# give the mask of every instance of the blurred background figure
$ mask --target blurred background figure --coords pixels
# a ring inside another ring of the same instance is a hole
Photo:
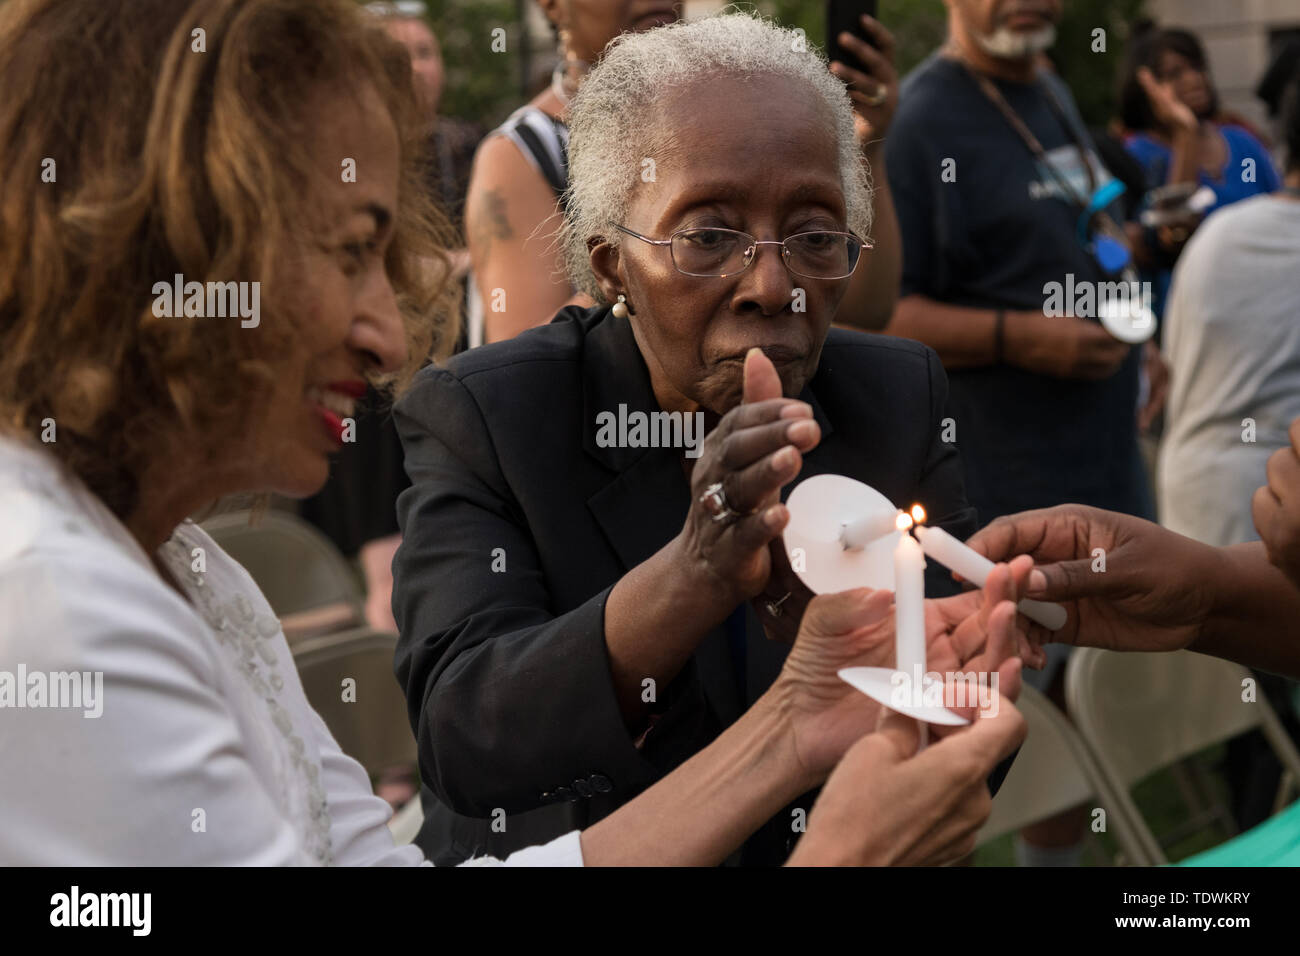
[[[298,504],[300,515],[320,529],[349,557],[359,564],[366,590],[366,622],[377,629],[396,631],[391,609],[391,560],[400,541],[395,513],[395,498],[409,485],[402,463],[402,452],[387,405],[372,387],[358,407],[353,441],[346,443],[332,464],[330,480],[320,493]],[[413,85],[427,120],[427,142],[423,161],[429,193],[445,213],[455,232],[447,241],[457,277],[463,277],[470,264],[462,233],[464,198],[468,188],[473,156],[483,129],[471,122],[437,114],[443,91],[444,71],[438,40],[425,17],[425,5],[417,0],[368,4],[365,9],[380,21],[385,31],[406,48],[411,58]]]
[[[1145,227],[1131,232],[1143,277],[1153,283],[1155,311],[1160,315],[1168,290],[1170,272],[1185,242],[1202,218],[1222,206],[1277,189],[1281,180],[1265,145],[1240,118],[1223,115],[1201,41],[1187,30],[1151,28],[1131,42],[1119,95],[1125,147],[1143,169],[1147,208],[1155,206],[1162,215],[1147,217]],[[1213,193],[1199,209],[1187,206],[1199,186]]]
[[[1187,244],[1174,275],[1166,316],[1165,352],[1174,373],[1159,472],[1161,523],[1182,534],[1219,546],[1258,539],[1250,513],[1250,494],[1265,481],[1265,463],[1272,452],[1289,445],[1288,427],[1300,414],[1300,265],[1300,129],[1293,78],[1287,97],[1286,116],[1287,174],[1281,191],[1251,198],[1210,217]]]
[[[1166,528],[1219,547],[1258,540],[1251,510],[1251,493],[1266,481],[1267,460],[1277,450],[1290,447],[1289,426],[1300,414],[1300,147],[1300,58],[1297,54],[1283,70],[1292,76],[1281,98],[1287,160],[1286,177],[1279,192],[1248,198],[1209,217],[1187,244],[1174,271],[1165,314],[1164,350],[1171,369],[1171,393],[1158,471],[1160,521]],[[1282,768],[1261,739],[1244,739],[1228,745],[1228,775],[1239,825],[1248,828],[1267,816]],[[1296,737],[1295,684],[1258,672],[1259,684]]]
[[[430,192],[458,230],[462,229],[465,198],[468,192],[474,153],[485,132],[481,125],[454,117],[439,115],[445,74],[439,42],[427,20],[425,5],[419,0],[404,0],[398,3],[380,2],[368,4],[366,10],[380,18],[386,32],[407,49],[411,59],[413,86],[427,117],[429,137],[425,156]],[[462,238],[461,244],[452,254],[460,275],[468,270],[470,260]]]
[[[1300,61],[1300,29],[1296,29],[1293,37],[1277,45],[1276,52],[1255,88],[1255,96],[1264,104],[1274,140],[1285,141],[1284,120],[1282,114],[1283,99]]]
[[[1048,284],[1091,285],[1120,278],[1094,255],[1098,235],[1114,236],[1124,212],[1110,200],[1108,220],[1090,212],[1110,181],[1065,81],[1043,65],[1063,12],[1060,0],[1028,6],[1004,0],[948,0],[948,41],[904,79],[899,114],[888,142],[889,167],[903,240],[903,278],[899,304],[886,331],[925,342],[938,352],[950,377],[950,438],[960,452],[970,500],[982,525],[1004,514],[1077,500],[1144,517],[1154,510],[1137,443],[1140,350],[1116,339],[1091,315],[1046,314]],[[1016,854],[1025,865],[1077,865],[1085,826],[1082,811],[1069,811],[1025,829]],[[1063,667],[1068,648],[1051,645],[1046,668],[1025,677],[1061,704]]]
[[[353,440],[345,443],[331,464],[330,479],[319,493],[298,503],[298,514],[324,532],[345,556],[357,564],[365,589],[365,622],[377,630],[397,631],[391,607],[393,557],[401,540],[395,513],[396,498],[408,485],[400,441],[393,426],[389,402],[372,386],[357,407]],[[439,114],[445,75],[438,40],[426,18],[426,6],[418,0],[404,0],[398,3],[369,3],[365,8],[410,55],[413,87],[426,120],[427,138],[422,161],[428,192],[446,215],[452,231],[445,239],[456,279],[462,282],[470,263],[463,236],[463,209],[475,150],[484,130],[474,123]],[[416,793],[411,770],[403,768],[381,775],[375,790],[397,807]],[[458,351],[464,344],[463,313],[456,321],[461,332],[452,337]]]
[[[517,110],[484,141],[476,159],[467,202],[466,224],[473,264],[469,306],[469,343],[508,339],[526,329],[547,322],[565,304],[594,305],[590,299],[576,292],[566,276],[556,235],[562,216],[562,195],[567,185],[568,105],[586,73],[609,42],[621,33],[648,29],[680,19],[681,0],[537,0],[556,36],[558,61],[550,85]]]

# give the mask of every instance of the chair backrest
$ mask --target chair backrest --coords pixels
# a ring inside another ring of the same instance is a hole
[[[1136,825],[1154,863],[1165,863],[1165,855],[1131,797],[1130,788],[1152,774],[1202,750],[1256,728],[1260,729],[1285,768],[1300,775],[1300,756],[1262,692],[1257,690],[1253,699],[1243,701],[1246,680],[1252,677],[1247,669],[1231,662],[1186,651],[1170,653],[1123,653],[1081,647],[1073,652],[1066,668],[1066,697],[1069,714],[1091,751],[1104,778],[1119,791],[1118,798]]]
[[[416,764],[418,748],[408,719],[405,696],[392,670],[398,636],[364,627],[305,640],[294,647],[294,659],[307,699],[318,712],[344,752],[358,761],[372,775],[386,768]],[[345,688],[347,678],[354,682]]]
[[[237,511],[203,521],[203,528],[229,554],[249,572],[278,616],[283,617],[333,604],[347,604],[357,609],[359,621],[364,599],[358,575],[336,547],[318,530],[295,515],[278,511],[269,511],[260,517],[255,525],[250,523],[250,511]]]
[[[1146,862],[1146,853],[1130,822],[1116,803],[1085,744],[1063,714],[1037,690],[1025,685],[1016,704],[1027,722],[1028,734],[993,802],[990,816],[978,835],[978,843],[982,844],[1077,805],[1097,801],[1105,808],[1107,829],[1113,835],[1130,863]]]
[[[1121,653],[1085,648],[1074,650],[1067,668],[1066,693],[1069,712],[1080,732],[1118,782],[1129,788],[1157,771],[1209,747],[1263,725],[1273,712],[1260,692],[1252,702],[1243,701],[1243,681],[1252,677],[1244,667],[1224,660],[1185,651],[1172,653]]]

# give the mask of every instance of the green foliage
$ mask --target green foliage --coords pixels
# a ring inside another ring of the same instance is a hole
[[[1145,0],[1067,0],[1052,57],[1071,89],[1086,121],[1091,125],[1104,125],[1116,112],[1116,86],[1131,25],[1142,15]],[[944,42],[947,32],[947,10],[942,0],[880,0],[878,18],[893,34],[897,45],[896,60],[900,73],[904,75]],[[825,0],[759,0],[757,7],[784,24],[801,27],[818,46],[825,43]],[[1092,52],[1093,32],[1097,27],[1105,30],[1106,52]]]
[[[1141,17],[1145,0],[1091,0],[1087,3],[1067,3],[1052,56],[1062,75],[1069,84],[1085,121],[1091,126],[1103,126],[1118,113],[1117,86],[1132,25]],[[1105,30],[1105,53],[1093,52],[1093,31],[1099,28]]]
[[[903,75],[943,42],[946,35],[946,11],[942,0],[879,0],[877,17],[894,35],[897,47],[895,59]],[[757,7],[782,24],[803,28],[809,39],[820,47],[825,45],[825,0],[760,0]]]
[[[494,125],[533,93],[524,89],[521,76],[524,64],[519,0],[426,0],[430,21],[441,42],[446,71],[443,113]],[[1052,57],[1072,90],[1088,123],[1102,126],[1115,112],[1115,87],[1131,24],[1140,17],[1145,0],[1067,0]],[[896,58],[901,74],[905,74],[945,41],[948,15],[943,0],[879,0],[879,19],[893,32],[897,46]],[[749,0],[738,7],[755,7],[784,24],[803,28],[810,41],[820,46],[825,42],[825,0]],[[507,33],[507,52],[492,52],[492,29],[502,27]],[[1106,30],[1106,52],[1093,52],[1093,29]]]
[[[532,95],[524,92],[521,76],[524,60],[521,55],[522,31],[519,13],[522,5],[515,0],[426,0],[429,21],[439,39],[444,61],[445,77],[441,113],[493,126]],[[506,32],[506,52],[493,52],[492,30],[502,27]]]

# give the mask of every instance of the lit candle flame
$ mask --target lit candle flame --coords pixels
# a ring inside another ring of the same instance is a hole
[[[899,512],[896,521],[896,526],[899,531],[907,532],[912,527],[913,523],[912,517],[905,512]]]
[[[916,503],[911,510],[911,519],[917,524],[923,524],[926,519],[926,513],[923,507]]]

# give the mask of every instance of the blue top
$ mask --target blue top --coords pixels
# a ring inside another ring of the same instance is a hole
[[[1203,169],[1198,172],[1198,183],[1215,191],[1216,201],[1207,211],[1206,216],[1222,207],[1256,195],[1274,192],[1281,186],[1281,178],[1263,144],[1244,128],[1223,124],[1219,129],[1225,140],[1229,155],[1220,180],[1210,176]],[[1148,192],[1167,184],[1172,149],[1144,133],[1134,133],[1125,138],[1125,148],[1142,167]],[[1162,315],[1173,271],[1167,267],[1152,271],[1143,271],[1142,277],[1153,283],[1155,295],[1153,305],[1157,315]]]
[[[1212,189],[1218,200],[1210,211],[1258,194],[1273,192],[1280,187],[1280,177],[1266,149],[1255,137],[1241,127],[1227,125],[1218,127],[1228,147],[1229,157],[1220,181],[1201,170],[1198,176],[1199,183]],[[1159,188],[1167,182],[1172,150],[1146,134],[1139,133],[1126,136],[1125,147],[1144,169],[1147,190]]]

